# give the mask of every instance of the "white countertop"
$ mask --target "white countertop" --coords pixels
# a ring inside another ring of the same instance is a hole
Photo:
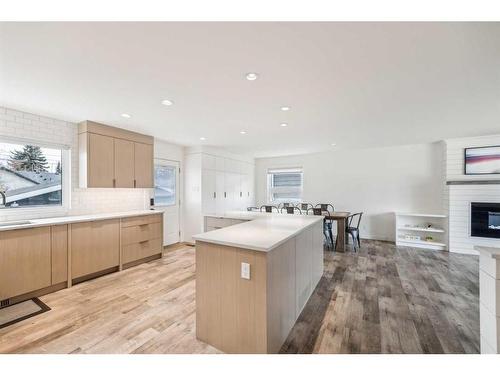
[[[315,223],[322,222],[323,217],[317,216],[274,214],[256,212],[239,211],[235,212],[229,212],[223,215],[207,215],[205,216],[244,220],[249,220],[249,221],[220,229],[192,236],[195,240],[200,241],[241,248],[266,252],[271,250],[298,234]]]
[[[1,222],[0,231],[20,229],[44,226],[73,223],[100,220],[120,218],[136,216],[142,216],[146,215],[159,214],[163,213],[162,211],[148,210],[136,210],[132,211],[120,212],[113,213],[95,214],[55,217],[39,219],[18,220],[12,221],[12,225],[3,225],[9,222]],[[28,222],[30,223],[18,224],[21,222]]]
[[[228,211],[223,214],[205,214],[204,217],[209,217],[229,219],[246,220],[254,220],[258,218],[273,216],[279,216],[281,217],[287,214],[276,213],[276,212],[271,213],[252,211]]]
[[[498,247],[477,246],[474,246],[474,249],[489,256],[493,258],[500,259],[500,248]]]

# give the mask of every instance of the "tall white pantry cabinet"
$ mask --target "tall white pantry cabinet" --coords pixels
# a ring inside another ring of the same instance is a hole
[[[223,215],[226,211],[239,210],[246,210],[247,207],[255,205],[254,171],[254,161],[244,161],[202,152],[188,154],[185,157],[185,170],[184,181],[186,189],[184,211],[184,241],[193,243],[191,236],[204,231],[204,215]]]

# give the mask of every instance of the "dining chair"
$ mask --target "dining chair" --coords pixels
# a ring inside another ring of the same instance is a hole
[[[312,204],[308,203],[300,203],[295,206],[299,208],[303,211],[306,212],[306,215],[309,208],[314,208],[314,206]]]
[[[283,202],[279,204],[278,207],[280,209],[286,208],[291,206],[291,204],[287,202]]]
[[[346,233],[352,237],[354,250],[356,253],[356,242],[358,246],[358,250],[360,247],[360,237],[359,228],[363,213],[364,212],[360,212],[349,215],[346,221]],[[357,224],[353,225],[353,221],[354,221],[357,220]]]
[[[335,249],[332,236],[331,231],[328,231],[328,227],[326,223],[326,219],[324,217],[323,222],[323,231],[327,245],[329,248],[331,247],[333,251]],[[321,208],[312,207],[307,210],[307,213],[309,216],[311,211],[312,215],[319,216],[324,216],[322,211]]]
[[[279,210],[278,207],[271,205],[262,205],[260,208],[260,212],[272,213],[274,208],[279,214]]]
[[[320,203],[322,204],[318,204],[314,207],[318,208],[322,208],[320,209],[324,212],[330,213],[333,213],[335,210],[333,205],[328,203],[329,204]]]
[[[258,213],[259,209],[258,207],[253,207],[253,206],[251,207],[247,207],[247,211],[255,211],[253,212],[257,211]]]
[[[302,210],[301,212],[300,208],[292,206],[288,206],[290,207],[283,207],[280,212],[283,213],[284,209],[285,210],[287,214],[295,214],[296,211],[298,211],[301,216],[302,214]]]
[[[325,218],[325,231],[329,233],[328,234],[331,240],[332,246],[332,247],[336,248],[336,242],[335,240],[335,245],[334,247],[333,240],[333,229],[332,231],[333,224],[333,220],[329,218]],[[328,204],[322,203],[318,204],[314,207],[321,209],[322,214],[326,214],[328,216],[334,212],[335,210],[333,205],[329,203]]]
[[[312,208],[307,209],[306,214],[309,215],[321,216],[322,214],[322,212],[320,208],[310,207]]]

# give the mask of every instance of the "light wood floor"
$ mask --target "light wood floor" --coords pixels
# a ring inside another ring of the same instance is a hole
[[[349,253],[341,254],[325,253],[325,274],[281,350],[285,353],[356,353],[361,352],[382,353],[477,353],[479,349],[478,266],[476,257],[396,247],[388,242],[364,241],[362,250],[358,254]],[[194,247],[169,248],[162,259],[83,283],[40,298],[53,310],[0,330],[0,353],[218,353],[215,349],[195,339],[195,264]]]

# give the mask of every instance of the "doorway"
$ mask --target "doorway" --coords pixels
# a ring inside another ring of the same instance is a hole
[[[163,242],[163,246],[165,246],[180,242],[180,191],[179,180],[180,162],[159,158],[155,158],[154,163],[154,208],[164,212],[164,221],[163,225],[164,229]]]

